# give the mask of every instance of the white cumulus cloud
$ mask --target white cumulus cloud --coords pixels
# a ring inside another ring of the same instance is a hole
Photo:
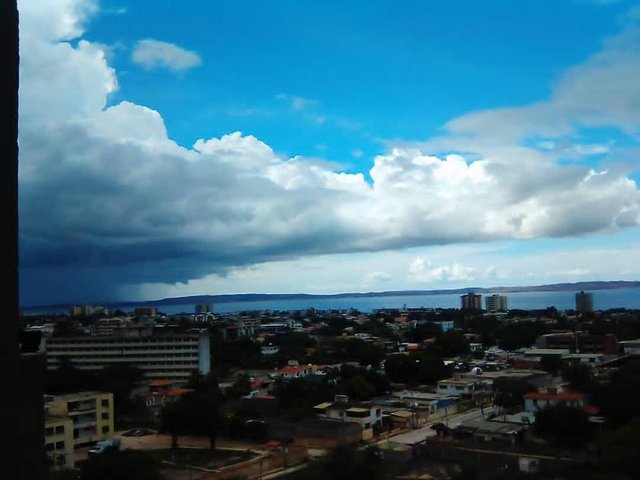
[[[25,285],[40,285],[28,293],[35,302],[93,288],[107,296],[122,284],[184,283],[213,274],[224,275],[252,265],[324,255],[527,238],[564,237],[612,231],[640,224],[640,190],[626,172],[614,168],[596,169],[556,162],[553,154],[507,142],[467,154],[440,153],[428,144],[392,148],[374,157],[367,180],[363,173],[346,173],[328,164],[298,156],[284,157],[259,138],[239,132],[202,138],[190,148],[180,147],[169,137],[160,111],[126,101],[108,107],[107,99],[117,88],[117,76],[100,46],[82,39],[84,19],[93,3],[76,1],[51,9],[51,28],[38,31],[40,10],[32,5],[22,11],[25,28],[22,54],[20,104],[20,159],[21,277]],[[616,75],[635,72],[638,57],[623,45],[632,40],[619,38],[600,55],[568,73],[551,102],[526,109],[499,110],[462,117],[449,125],[453,132],[465,132],[491,139],[521,137],[526,130],[553,137],[551,126],[570,127],[565,114],[555,123],[549,113],[578,112],[582,122],[613,123],[629,131],[637,130],[637,83]],[[420,257],[411,264],[410,277],[419,282],[472,280],[483,270],[462,263],[440,262],[433,264]],[[147,65],[181,70],[198,64],[198,55],[154,40],[135,51]],[[614,87],[629,104],[608,105]],[[592,97],[588,105],[578,106],[577,90]],[[594,78],[617,83],[597,91]],[[383,276],[371,274],[369,281],[384,281]],[[367,271],[385,272],[378,266]]]
[[[187,70],[198,66],[202,64],[202,59],[197,53],[180,47],[174,44],[153,39],[144,39],[137,42],[132,52],[131,58],[133,62],[142,66],[146,69],[151,70],[160,69],[164,68],[175,72]]]

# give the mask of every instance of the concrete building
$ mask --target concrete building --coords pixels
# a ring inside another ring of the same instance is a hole
[[[562,357],[562,361],[568,363],[575,364],[579,363],[580,364],[587,365],[593,367],[598,367],[604,365],[605,358],[602,353],[572,353]]]
[[[471,292],[461,296],[461,310],[482,310],[482,297],[480,294],[476,294]]]
[[[213,304],[209,302],[205,303],[199,303],[195,305],[195,312],[196,314],[200,314],[213,313]]]
[[[338,397],[345,397],[337,395],[336,402],[327,402],[314,406],[314,411],[318,417],[329,419],[355,423],[359,424],[363,430],[370,429],[382,422],[382,407],[366,403],[349,403],[347,398],[342,399]]]
[[[107,309],[101,306],[85,305],[75,306],[70,307],[69,312],[70,316],[90,316],[96,314],[103,314],[107,313]]]
[[[619,343],[616,336],[612,334],[605,334],[595,335],[580,331],[576,332],[569,332],[546,334],[540,336],[536,339],[535,346],[541,349],[567,349],[574,353],[603,353],[609,355],[619,353]]]
[[[505,312],[508,310],[507,297],[506,295],[494,294],[485,297],[486,310],[490,312]]]
[[[280,350],[280,346],[276,345],[268,344],[270,345],[265,345],[261,346],[261,354],[267,356],[278,354]]]
[[[57,396],[45,396],[45,410],[47,417],[52,419],[57,418],[59,422],[52,422],[50,426],[54,431],[49,430],[50,439],[46,445],[47,451],[58,452],[66,451],[71,440],[73,449],[93,445],[102,440],[112,437],[114,433],[113,393],[89,392],[76,393]],[[68,418],[70,423],[63,421],[64,418]],[[45,440],[48,434],[45,430]],[[53,447],[48,446],[53,441]],[[64,445],[59,443],[64,441]]]
[[[522,423],[495,422],[482,418],[466,420],[465,422],[454,430],[454,436],[471,437],[478,441],[487,442],[500,442],[514,445],[518,443],[522,440],[525,427]]]
[[[623,341],[619,342],[622,348],[623,353],[626,354],[636,355],[640,356],[640,339],[636,339],[632,340]]]
[[[453,329],[454,327],[454,321],[452,320],[440,320],[442,321],[437,321],[429,322],[436,325],[440,328],[442,332],[447,332]]]
[[[551,385],[553,381],[553,375],[543,370],[527,369],[517,369],[513,368],[501,370],[491,371],[486,369],[481,366],[482,371],[481,378],[483,382],[493,388],[497,385],[511,382],[526,382],[531,384],[538,388],[542,388]],[[478,379],[478,376],[470,372],[461,373],[461,378],[473,378]]]
[[[158,308],[154,306],[150,306],[148,307],[138,307],[134,309],[134,316],[137,317],[151,317],[159,315],[158,314],[157,309]]]
[[[491,386],[485,385],[484,381],[477,377],[468,377],[464,378],[460,378],[441,380],[437,382],[437,392],[442,395],[447,395],[465,397],[471,397],[476,392],[482,390],[489,390]]]
[[[205,334],[164,334],[138,337],[96,336],[76,337],[47,337],[45,344],[48,369],[56,369],[61,357],[68,357],[75,367],[90,370],[99,370],[106,366],[117,364],[126,364],[140,368],[147,379],[161,379],[186,381],[195,370],[206,375],[210,370],[210,351],[209,336]]]
[[[101,335],[112,335],[120,329],[129,325],[131,321],[127,318],[119,317],[110,317],[108,318],[102,318],[98,319],[96,326],[96,334],[100,336]]]
[[[75,459],[73,429],[73,420],[67,415],[52,415],[50,414],[45,417],[45,451],[54,468],[60,469],[75,468]]]
[[[575,294],[575,298],[576,310],[579,313],[588,313],[594,311],[593,294],[594,293],[581,291]]]
[[[552,406],[563,405],[578,408],[583,408],[587,406],[587,395],[583,393],[579,392],[546,393],[542,392],[534,392],[523,395],[525,411],[534,413],[548,406]]]
[[[184,395],[193,392],[193,389],[181,387],[179,382],[168,380],[153,380],[146,384],[143,391],[139,391],[134,395],[142,401],[150,417],[154,421],[158,421],[160,414],[162,408],[168,403],[177,401]]]
[[[275,374],[275,377],[288,380],[306,377],[307,376],[313,374],[318,368],[314,365],[289,365],[280,369],[279,368]]]

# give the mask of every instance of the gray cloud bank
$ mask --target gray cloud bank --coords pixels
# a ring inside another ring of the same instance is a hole
[[[610,126],[632,136],[638,134],[639,83],[618,79],[614,91],[594,88],[594,75],[606,82],[640,70],[640,56],[628,44],[639,45],[636,27],[632,27],[587,63],[568,72],[549,101],[528,108],[479,112],[450,121],[448,136],[415,146],[395,146],[374,159],[368,183],[362,174],[345,174],[304,158],[283,158],[254,136],[234,132],[219,138],[200,139],[190,148],[182,148],[168,137],[161,115],[154,110],[128,102],[106,108],[108,96],[117,89],[117,77],[100,46],[81,40],[73,46],[68,40],[80,38],[87,9],[82,1],[67,1],[55,9],[54,21],[43,27],[37,5],[23,9],[20,110],[20,248],[23,304],[49,303],[59,298],[95,301],[127,296],[121,286],[149,282],[184,282],[236,266],[327,253],[373,251],[449,243],[578,235],[624,228],[640,223],[640,191],[624,168],[595,170],[579,163],[559,164],[557,151],[521,145],[523,138],[537,135],[551,141],[571,135],[584,126]],[[581,97],[591,100],[582,108]],[[626,100],[615,103],[618,93]]]

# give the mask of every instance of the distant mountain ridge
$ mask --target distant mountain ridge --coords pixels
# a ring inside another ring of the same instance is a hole
[[[597,290],[628,288],[640,288],[640,281],[591,281],[589,282],[563,283],[533,286],[497,287],[467,287],[455,289],[417,290],[384,291],[378,292],[357,292],[333,294],[257,294],[253,293],[241,294],[206,295],[167,298],[154,301],[138,302],[145,305],[174,305],[188,303],[200,303],[211,302],[218,303],[281,300],[310,299],[353,298],[401,296],[426,295],[457,294],[465,294],[470,292],[483,293],[496,293],[550,291]]]
[[[371,297],[389,297],[423,295],[461,294],[472,292],[481,293],[501,293],[559,291],[602,290],[630,288],[640,288],[640,281],[588,281],[586,282],[561,283],[531,286],[497,287],[468,287],[453,289],[384,291],[376,292],[357,292],[333,294],[305,294],[301,293],[283,294],[262,294],[254,293],[186,296],[180,297],[174,297],[148,301],[131,301],[99,303],[107,307],[144,306],[182,305],[192,303],[219,303],[268,301],[308,299],[356,298]],[[61,304],[54,307],[70,306],[73,304]]]

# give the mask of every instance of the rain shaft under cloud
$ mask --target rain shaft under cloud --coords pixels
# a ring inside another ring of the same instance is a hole
[[[103,47],[82,39],[85,18],[93,11],[82,3],[69,1],[52,11],[51,28],[37,29],[43,12],[34,7],[22,9],[20,120],[20,250],[23,304],[51,302],[58,298],[98,301],[128,296],[122,284],[185,282],[237,266],[326,254],[379,251],[429,245],[581,235],[639,225],[640,192],[626,171],[617,168],[597,170],[577,163],[561,164],[553,152],[519,145],[512,134],[500,148],[495,147],[495,116],[502,121],[507,112],[476,114],[452,121],[449,154],[423,146],[395,146],[373,158],[368,180],[362,173],[346,173],[321,162],[301,157],[284,157],[253,135],[234,132],[218,138],[199,139],[190,149],[180,146],[169,136],[160,112],[125,100],[111,106],[108,99],[118,89],[117,72],[110,66]],[[593,101],[590,112],[578,112],[581,120],[615,124],[609,104]],[[483,149],[455,148],[456,134],[477,134],[479,146],[488,137],[492,146]],[[581,92],[575,87],[568,96],[565,80],[545,108],[560,108]],[[619,57],[627,70],[640,66],[640,58],[627,52]],[[637,118],[624,109],[621,127],[637,130]],[[614,57],[597,63],[598,71],[622,69]],[[583,74],[579,67],[569,72],[568,80]],[[534,115],[518,110],[517,118]],[[575,107],[566,107],[568,121]]]

